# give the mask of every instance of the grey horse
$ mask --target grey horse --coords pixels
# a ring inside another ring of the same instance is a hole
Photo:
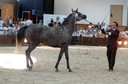
[[[23,42],[24,38],[26,38],[28,42],[28,49],[26,51],[26,61],[28,70],[31,70],[33,66],[33,62],[30,55],[31,51],[35,49],[40,43],[44,43],[42,44],[54,47],[59,47],[60,49],[60,51],[56,65],[55,66],[57,72],[58,70],[58,66],[64,52],[65,54],[65,55],[67,63],[67,70],[68,68],[70,73],[72,71],[69,65],[69,58],[68,51],[68,47],[70,44],[72,38],[72,34],[74,30],[75,26],[75,22],[77,21],[84,20],[86,19],[86,15],[82,14],[79,11],[78,13],[78,8],[76,11],[72,10],[72,13],[66,18],[62,24],[53,28],[51,27],[44,26],[37,24],[32,24],[28,26],[21,27],[18,32],[16,38],[17,39],[16,44],[17,49],[20,48]]]

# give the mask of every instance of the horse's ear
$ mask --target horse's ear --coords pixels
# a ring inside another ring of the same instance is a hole
[[[77,14],[78,12],[78,7],[76,10]]]
[[[73,8],[72,7],[72,12],[74,12]]]

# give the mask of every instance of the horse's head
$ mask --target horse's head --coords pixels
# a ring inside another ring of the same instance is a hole
[[[73,8],[72,11],[76,16],[76,21],[79,21],[87,18],[87,16],[77,11],[79,10],[77,8],[74,12]]]
[[[75,24],[75,21],[85,20],[87,16],[79,12],[78,13],[78,9],[74,11],[72,8],[72,13],[66,18],[62,24],[63,25],[71,24]]]

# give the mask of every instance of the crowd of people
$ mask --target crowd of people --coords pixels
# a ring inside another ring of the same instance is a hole
[[[106,29],[104,30],[108,29],[109,31],[110,27],[104,23],[101,23],[101,25],[98,21],[98,23],[94,25],[91,23],[89,24],[87,29],[85,29],[82,27],[76,29],[78,30],[74,31],[73,36],[78,36],[82,35],[84,37],[89,37],[102,38],[106,38],[109,36],[102,33],[102,29]],[[123,30],[122,28],[120,31],[120,37],[124,38],[128,38],[128,29]]]
[[[21,17],[21,19],[17,18],[18,19],[12,19],[11,15],[10,18],[8,18],[5,22],[0,16],[0,35],[9,35],[13,34],[16,35],[19,29],[23,26],[29,25],[33,23],[33,21],[28,18],[29,19],[24,18],[24,21]],[[60,18],[61,17],[57,16],[55,22],[52,17],[51,20],[51,21],[48,25],[49,27],[53,27],[57,26],[61,24],[60,19]],[[39,23],[36,24],[44,25],[43,24],[43,20],[41,19],[40,18]]]
[[[12,34],[16,35],[18,31],[22,26],[29,25],[33,23],[33,21],[28,18],[29,19],[24,19],[24,21],[21,17],[21,19],[17,18],[17,20],[13,19],[12,19],[11,15],[10,18],[5,21],[4,22],[0,16],[0,35],[8,35]],[[85,37],[92,37],[101,38],[105,38],[109,36],[104,34],[103,34],[101,30],[104,29],[106,30],[107,29],[109,30],[111,28],[104,23],[101,23],[101,25],[98,21],[98,23],[94,25],[94,24],[91,23],[89,24],[87,29],[82,28],[84,27],[77,28],[77,30],[73,32],[73,36],[79,36],[81,35]],[[50,23],[48,25],[49,27],[53,27],[57,26],[61,24],[59,15],[54,22],[54,20],[55,19],[51,18]],[[128,29],[123,30],[122,28],[120,31],[120,37],[124,38],[128,38]],[[43,20],[39,20],[39,23],[37,24],[43,25]]]
[[[17,20],[13,19],[12,19],[11,15],[10,18],[5,21],[3,21],[3,20],[0,16],[0,35],[8,35],[12,34],[16,35],[18,30],[23,26],[32,24],[33,23],[32,20],[28,19],[24,19],[24,21],[21,17],[21,19],[18,18]]]
[[[60,19],[59,15],[58,17],[57,15],[55,22],[53,18],[51,18],[50,23],[48,25],[49,27],[53,27],[57,26],[61,24]]]

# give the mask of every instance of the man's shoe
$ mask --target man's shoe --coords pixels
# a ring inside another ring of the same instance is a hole
[[[109,69],[109,71],[113,71],[113,69]]]

